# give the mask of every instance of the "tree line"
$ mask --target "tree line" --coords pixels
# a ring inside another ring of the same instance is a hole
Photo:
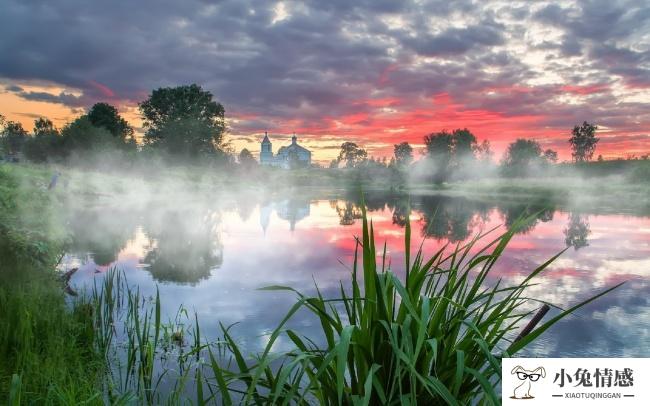
[[[426,135],[423,140],[424,148],[422,159],[415,161],[413,148],[407,141],[394,145],[393,155],[389,160],[385,159],[379,160],[369,157],[367,151],[354,142],[345,142],[341,145],[338,157],[330,162],[329,168],[356,168],[360,170],[366,170],[379,166],[389,169],[402,170],[408,169],[436,183],[442,183],[451,179],[469,178],[479,173],[485,173],[486,169],[497,170],[501,176],[526,176],[533,175],[558,162],[557,150],[543,149],[540,143],[532,139],[519,138],[509,144],[498,166],[493,159],[494,155],[489,140],[479,143],[475,135],[466,128],[449,131],[445,130]],[[568,141],[572,151],[572,158],[575,163],[584,163],[592,160],[599,139],[596,135],[597,126],[584,121],[583,124],[574,126]]]
[[[200,158],[225,158],[227,145],[224,139],[226,128],[224,107],[213,99],[212,94],[195,84],[184,86],[161,88],[155,90],[138,106],[143,122],[144,134],[141,151],[155,151],[175,160],[182,161]],[[105,153],[118,151],[128,154],[136,153],[137,147],[133,127],[123,118],[115,107],[107,103],[102,102],[95,104],[84,114],[59,129],[48,118],[39,118],[35,120],[32,132],[28,132],[19,122],[8,121],[0,115],[0,147],[8,159],[17,160],[20,155],[33,162],[63,161],[74,156],[96,152]]]
[[[113,105],[104,102],[95,104],[84,114],[59,129],[47,118],[37,118],[30,134],[19,122],[7,121],[0,114],[0,147],[8,159],[16,159],[21,155],[33,162],[64,161],[71,157],[97,152],[116,151],[129,155],[138,151],[159,153],[172,161],[183,162],[207,159],[218,161],[234,161],[229,145],[225,140],[226,126],[224,106],[213,99],[213,95],[196,84],[182,86],[161,88],[152,91],[148,98],[137,105],[143,121],[143,139],[139,149],[134,136],[134,130]],[[343,142],[338,157],[329,164],[330,168],[356,168],[378,176],[382,170],[390,169],[393,178],[408,169],[439,184],[454,178],[467,178],[494,165],[492,152],[489,141],[479,142],[470,130],[463,128],[449,132],[445,130],[426,135],[423,140],[425,146],[422,159],[415,161],[413,147],[406,142],[395,144],[392,158],[377,159],[369,156],[365,149],[353,142]],[[536,140],[520,138],[510,144],[497,167],[503,176],[523,176],[530,175],[557,161],[557,151],[545,149]],[[580,163],[592,160],[598,141],[595,125],[585,122],[574,127],[569,141],[574,162]],[[237,157],[241,168],[249,170],[258,164],[250,150],[243,149]]]

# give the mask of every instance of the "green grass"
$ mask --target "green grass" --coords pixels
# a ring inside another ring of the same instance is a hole
[[[50,174],[46,171],[0,165],[0,401],[12,404],[78,404],[83,402],[101,404],[99,378],[102,365],[93,352],[94,331],[87,304],[81,301],[71,308],[66,303],[62,287],[53,271],[62,251],[65,235],[51,217],[57,204],[54,196],[46,191]]]

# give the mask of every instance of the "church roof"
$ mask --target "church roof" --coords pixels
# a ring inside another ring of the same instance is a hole
[[[265,136],[263,140],[262,139],[262,143],[270,143],[270,141],[267,134],[265,132]]]
[[[297,144],[292,144],[288,146],[283,146],[278,150],[278,154],[282,153],[286,151],[288,153],[292,151],[296,151],[297,152],[299,151],[310,152],[309,150]]]

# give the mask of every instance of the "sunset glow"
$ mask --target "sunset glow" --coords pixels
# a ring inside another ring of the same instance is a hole
[[[237,151],[245,147],[256,153],[265,130],[282,146],[295,131],[303,144],[314,152],[314,161],[324,163],[336,156],[341,142],[356,141],[375,156],[390,156],[394,144],[405,140],[421,151],[423,135],[444,129],[469,128],[480,140],[489,139],[498,159],[508,143],[519,137],[534,138],[544,147],[557,149],[561,160],[570,159],[567,141],[572,126],[585,120],[598,124],[601,140],[596,154],[607,158],[637,156],[650,153],[650,47],[648,6],[641,2],[575,1],[551,2],[368,2],[364,5],[323,2],[290,2],[226,1],[214,5],[195,0],[162,7],[146,2],[118,2],[109,6],[70,0],[56,3],[7,1],[0,16],[0,51],[6,57],[0,67],[0,113],[31,130],[35,117],[46,116],[60,127],[100,100],[116,105],[140,135],[143,127],[136,105],[157,87],[196,83],[209,90],[226,108],[231,146]]]

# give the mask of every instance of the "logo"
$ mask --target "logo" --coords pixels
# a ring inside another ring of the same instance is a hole
[[[534,382],[538,381],[540,377],[545,378],[546,376],[546,370],[541,366],[531,371],[525,369],[521,366],[517,365],[512,369],[511,374],[516,375],[517,380],[521,383],[513,389],[513,395],[509,398],[514,399],[533,399],[534,397],[531,393],[531,388]]]
[[[503,406],[561,406],[565,405],[576,406],[605,406],[609,405],[624,406],[650,405],[650,358],[502,358],[501,399]]]

